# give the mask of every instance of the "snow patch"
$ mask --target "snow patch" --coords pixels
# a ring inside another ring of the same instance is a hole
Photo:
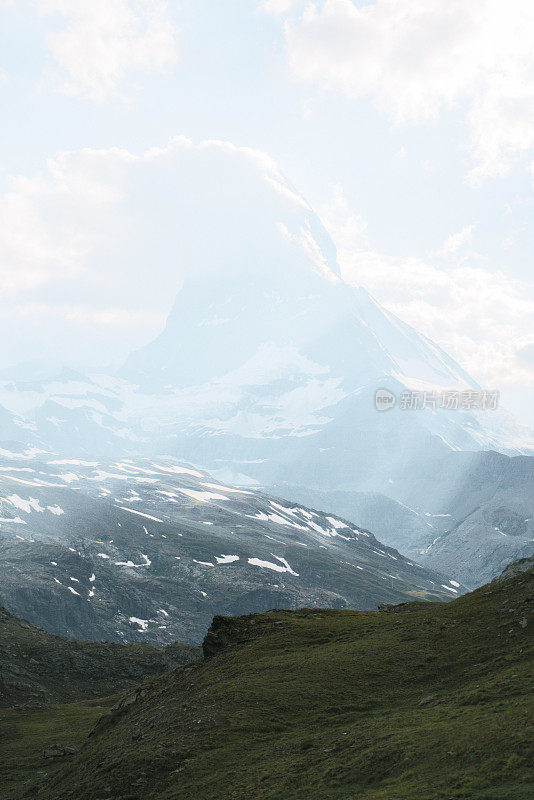
[[[215,556],[215,560],[216,560],[218,564],[229,564],[235,562],[239,560],[239,556],[235,555],[223,555],[219,556]]]
[[[63,509],[58,505],[54,505],[56,506],[47,506],[48,511],[53,514],[57,516],[60,516],[64,514],[64,509]]]
[[[46,510],[40,505],[40,501],[38,499],[30,497],[28,500],[25,500],[16,494],[7,497],[11,504],[28,514],[32,513],[32,510],[41,513]]]
[[[124,510],[132,514],[146,518],[163,524],[163,520],[145,513],[139,512],[139,511],[122,506],[118,505],[114,505],[114,507]]]
[[[295,576],[299,574],[295,572],[284,558],[271,554],[278,561],[282,563],[276,565],[275,563],[256,558],[249,558],[248,562],[250,565],[272,570],[278,572],[287,572]]]
[[[129,622],[133,624],[137,624],[142,632],[146,631],[148,628],[149,621],[145,620],[135,617],[131,616],[133,617],[129,617]]]
[[[230,499],[222,494],[211,492],[205,491],[201,491],[189,489],[178,489],[178,491],[195,500],[202,502],[208,502],[212,500],[220,500],[227,501]]]

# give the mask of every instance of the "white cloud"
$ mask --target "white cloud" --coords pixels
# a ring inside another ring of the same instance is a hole
[[[122,180],[126,167],[137,158],[117,148],[100,151],[85,149],[76,154],[66,152],[47,161],[46,169],[31,179],[24,176],[12,176],[7,179],[7,191],[0,199],[0,297],[12,299],[25,292],[34,291],[50,282],[67,281],[80,281],[87,273],[87,257],[109,229],[108,212],[109,206],[118,204],[123,195]]]
[[[34,289],[55,277],[75,277],[78,271],[78,262],[80,245],[83,249],[83,235],[73,227],[68,229],[59,222],[55,227],[47,223],[45,210],[39,210],[34,203],[31,194],[24,187],[13,182],[12,189],[0,199],[0,293],[4,299],[17,295],[20,291]]]
[[[471,242],[474,228],[474,224],[470,224],[465,226],[459,231],[449,235],[441,247],[435,255],[445,258],[456,256],[461,249]]]
[[[40,15],[53,20],[54,27],[45,39],[55,65],[48,77],[59,91],[72,95],[80,95],[97,102],[122,97],[126,85],[142,73],[160,73],[175,63],[179,54],[178,31],[172,20],[167,3],[161,0],[54,0],[29,0]]]
[[[460,362],[467,371],[488,387],[498,388],[508,385],[531,384],[534,380],[534,363],[530,357],[534,343],[534,305],[532,286],[509,278],[501,271],[490,271],[479,266],[482,257],[470,249],[473,226],[468,224],[460,232],[452,234],[436,252],[420,257],[397,258],[376,249],[366,236],[364,222],[352,213],[340,187],[335,187],[333,200],[322,211],[322,218],[335,240],[343,276],[349,282],[364,286],[388,309],[435,341]]]
[[[113,246],[113,237],[131,227],[139,233],[138,221],[148,228],[161,226],[160,236],[167,235],[163,219],[172,219],[174,228],[182,227],[191,235],[190,256],[205,250],[206,262],[211,262],[211,245],[201,233],[203,225],[218,226],[218,233],[224,240],[226,232],[223,220],[228,216],[230,225],[244,228],[238,239],[244,248],[254,246],[254,241],[243,225],[246,218],[236,219],[240,205],[242,214],[248,213],[250,224],[264,224],[258,208],[270,206],[282,216],[288,214],[301,222],[313,214],[309,205],[282,175],[275,161],[264,152],[222,141],[203,141],[196,145],[186,137],[176,136],[165,147],[152,147],[140,156],[119,148],[66,151],[46,161],[46,169],[33,177],[13,176],[7,179],[8,190],[0,199],[0,283],[4,296],[8,292],[13,296],[52,281],[87,278],[95,268],[90,266],[98,248]],[[308,229],[296,223],[291,235],[309,242]],[[196,218],[195,235],[187,228],[189,215]],[[172,271],[175,276],[185,267],[182,259],[181,266],[172,261]],[[169,187],[160,181],[163,174],[171,183],[171,198],[166,195]],[[145,191],[135,191],[137,179]],[[197,269],[203,258],[195,257]]]
[[[369,97],[386,116],[397,124],[416,123],[434,118],[445,109],[454,108],[464,115],[468,129],[468,146],[475,162],[468,179],[474,183],[485,177],[505,175],[516,157],[534,148],[534,4],[529,0],[418,0],[378,0],[357,6],[350,0],[327,0],[308,4],[299,19],[286,22],[285,28],[290,66],[295,75],[324,89],[342,92],[352,98]]]
[[[264,0],[260,3],[260,7],[264,10],[276,15],[284,15],[292,11],[303,4],[303,0]]]
[[[197,144],[180,135],[163,147],[153,147],[138,155],[118,148],[64,152],[47,161],[45,169],[33,177],[13,176],[7,180],[7,191],[0,199],[0,336],[9,351],[42,347],[54,331],[53,349],[63,353],[85,349],[95,361],[97,351],[118,359],[159,333],[182,280],[187,273],[208,281],[220,275],[248,276],[255,273],[261,281],[262,270],[313,269],[323,274],[332,260],[332,244],[305,201],[280,172],[275,162],[266,153],[220,141],[204,141]],[[47,333],[36,337],[35,325]],[[286,236],[279,231],[282,220],[286,226]]]
[[[23,319],[26,323],[30,319],[32,323],[45,324],[53,316],[55,320],[62,320],[67,323],[92,327],[120,329],[142,328],[153,331],[155,325],[159,328],[164,326],[166,315],[162,312],[141,309],[113,308],[102,308],[92,309],[85,306],[69,304],[65,305],[34,302],[25,304],[18,304],[11,306],[9,314],[12,319]]]

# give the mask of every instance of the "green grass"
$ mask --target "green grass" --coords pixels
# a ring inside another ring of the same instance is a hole
[[[149,676],[162,673],[174,666],[188,662],[200,655],[200,648],[176,644],[163,648],[138,643],[122,644],[104,642],[78,641],[49,633],[14,616],[0,607],[0,709],[20,705],[38,705],[91,699],[125,690],[129,686],[137,684]]]
[[[40,787],[42,800],[187,800],[451,800],[525,800],[534,793],[532,658],[533,571],[513,580],[481,589],[450,604],[416,604],[409,614],[327,611],[276,612],[224,622],[232,644],[208,661],[145,682],[145,695],[91,737],[85,749]]]
[[[43,756],[44,750],[55,743],[79,749],[98,718],[108,710],[114,700],[109,700],[52,705],[37,709],[19,710],[3,709],[0,714],[0,791],[6,792],[11,788],[28,780],[37,778],[44,780],[59,769],[65,763],[66,758],[50,760]]]

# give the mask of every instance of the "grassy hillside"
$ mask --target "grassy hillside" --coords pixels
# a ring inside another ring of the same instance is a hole
[[[44,704],[100,697],[121,691],[151,675],[158,674],[189,661],[197,655],[199,648],[178,644],[163,648],[139,644],[122,645],[105,642],[81,642],[49,633],[11,614],[0,607],[0,708],[7,706]]]
[[[98,718],[107,711],[126,689],[150,676],[159,674],[198,657],[201,649],[177,644],[162,648],[137,644],[123,645],[109,643],[80,642],[48,633],[0,608],[0,796],[2,800],[13,786],[30,778],[40,777],[44,780],[60,767],[67,757],[52,758],[44,756],[44,752],[52,745],[74,749],[79,748]]]
[[[396,613],[325,611],[276,612],[234,619],[216,618],[205,644],[207,660],[149,680],[100,720],[82,751],[70,758],[58,775],[42,777],[22,796],[51,800],[180,800],[191,797],[206,800],[452,800],[525,800],[534,788],[533,754],[532,610],[534,606],[534,574],[532,569],[505,581],[488,585],[447,605],[414,603],[398,608]]]

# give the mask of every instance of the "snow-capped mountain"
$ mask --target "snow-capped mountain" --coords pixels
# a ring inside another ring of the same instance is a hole
[[[309,492],[377,493],[414,508],[419,515],[457,513],[446,505],[456,481],[470,478],[459,452],[496,450],[509,455],[534,452],[534,437],[502,409],[481,411],[428,406],[422,411],[402,407],[402,392],[478,392],[482,388],[437,345],[381,307],[364,289],[346,284],[340,272],[332,240],[304,198],[264,159],[209,143],[195,157],[209,158],[213,168],[187,199],[181,196],[176,222],[167,208],[168,236],[177,250],[177,263],[189,265],[164,330],[151,342],[131,355],[117,374],[86,375],[67,370],[48,376],[40,367],[0,374],[0,442],[17,442],[80,459],[170,455],[208,470],[220,480],[246,487],[277,487],[276,493],[295,497],[295,488]],[[374,394],[381,388],[396,398],[396,406],[385,412],[377,411]],[[438,497],[422,488],[421,474],[430,475]],[[449,456],[452,464],[444,479],[439,466]],[[401,530],[401,543],[413,526]],[[351,514],[357,523],[358,503]]]
[[[444,600],[458,595],[465,587],[421,566],[379,542],[373,534],[341,518],[251,490],[222,484],[203,472],[172,460],[124,459],[110,461],[62,458],[33,448],[19,452],[0,452],[0,605],[55,632],[86,639],[139,640],[166,643],[174,641],[200,642],[214,614],[238,614],[278,607],[318,606],[371,609],[381,601],[398,602],[413,598]]]
[[[265,154],[219,142],[194,143],[178,138],[165,149],[145,155],[150,180],[173,189],[172,200],[161,209],[161,236],[167,255],[160,267],[153,260],[160,251],[157,240],[149,247],[137,230],[131,230],[132,242],[123,242],[134,271],[150,270],[156,283],[180,287],[163,332],[131,355],[117,375],[89,377],[69,370],[47,375],[40,366],[0,373],[0,439],[34,443],[75,453],[172,452],[237,480],[264,483],[286,481],[288,469],[293,483],[310,485],[314,476],[323,486],[326,474],[334,487],[361,488],[361,464],[365,463],[367,478],[388,464],[394,451],[481,449],[521,452],[534,444],[534,439],[501,411],[471,413],[441,409],[412,413],[399,409],[402,390],[480,390],[474,380],[438,346],[384,309],[362,288],[347,284],[341,274],[333,241],[312,208]],[[374,408],[374,392],[382,387],[397,395],[397,407],[383,415]],[[169,280],[175,264],[175,281]]]
[[[38,374],[21,381],[5,372],[0,383],[0,438],[77,453],[169,452],[201,464],[230,480],[268,484],[284,481],[335,488],[383,490],[386,468],[398,454],[408,452],[494,449],[509,453],[528,452],[533,441],[528,430],[522,429],[505,411],[403,410],[398,405],[386,413],[377,412],[374,402],[376,388],[386,388],[399,398],[404,390],[479,389],[475,381],[433,343],[380,307],[363,289],[347,285],[332,272],[332,281],[311,271],[306,282],[286,282],[281,275],[270,292],[253,282],[229,285],[193,280],[185,282],[162,335],[131,356],[118,375],[85,375],[68,370],[52,376]]]
[[[505,412],[470,413],[441,409],[411,413],[397,406],[385,415],[377,412],[373,401],[377,388],[387,388],[399,398],[403,390],[480,390],[476,383],[440,348],[379,306],[363,288],[351,287],[340,278],[335,263],[327,275],[310,270],[296,280],[278,272],[266,286],[255,281],[215,282],[188,280],[180,291],[164,332],[153,342],[129,358],[120,377],[138,386],[143,399],[128,419],[157,439],[159,448],[171,447],[173,452],[194,459],[230,478],[242,480],[243,473],[264,484],[282,480],[361,489],[361,468],[364,463],[366,476],[383,473],[393,454],[430,448],[437,451],[491,448],[511,450],[518,446],[518,432],[505,436]],[[501,420],[499,433],[490,429],[496,418]]]
[[[161,209],[159,238],[166,243],[162,258],[155,230],[149,244],[137,228],[116,257],[131,259],[132,274],[148,271],[173,294],[179,289],[164,330],[151,342],[131,355],[117,375],[88,377],[69,370],[47,375],[41,366],[4,371],[0,379],[0,438],[39,442],[57,449],[115,454],[131,450],[175,453],[237,478],[263,482],[283,479],[286,465],[298,470],[305,460],[318,477],[324,463],[335,485],[345,484],[354,458],[379,471],[391,456],[391,445],[416,450],[429,442],[440,450],[493,448],[518,453],[534,445],[534,439],[502,412],[477,413],[446,411],[401,414],[399,407],[380,415],[374,407],[374,390],[386,387],[398,396],[404,390],[480,389],[474,380],[438,346],[384,309],[362,288],[345,283],[339,267],[334,243],[312,208],[265,154],[220,142],[193,143],[179,137],[163,149],[145,155],[148,185],[158,187],[163,180],[173,196]]]

